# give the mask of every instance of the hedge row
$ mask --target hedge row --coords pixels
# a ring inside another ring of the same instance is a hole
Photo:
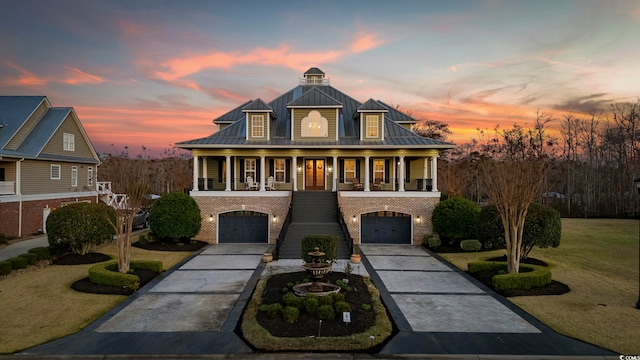
[[[50,251],[48,247],[36,247],[38,248],[29,249],[27,253],[19,255],[17,257],[5,260],[6,261],[0,261],[0,276],[6,275],[10,274],[12,270],[25,269],[29,265],[35,264],[38,261],[43,260],[47,260],[51,259]]]
[[[118,272],[118,260],[113,260],[92,266],[89,270],[89,280],[93,283],[111,286],[124,287],[135,291],[139,289],[140,283],[138,276],[131,274],[127,274]],[[161,273],[163,268],[162,262],[149,260],[132,260],[129,266],[133,269],[145,269]]]
[[[504,271],[505,273],[496,275],[492,279],[492,286],[495,290],[528,289],[545,286],[552,282],[552,272],[546,267],[527,264],[520,264],[520,272],[516,274],[507,274],[507,265],[503,262],[490,262],[482,261],[468,263],[468,269],[470,273],[474,273],[485,270]]]
[[[310,263],[314,259],[307,253],[313,252],[315,247],[319,247],[319,251],[326,253],[323,260],[325,262],[331,262],[337,259],[337,251],[339,239],[337,236],[331,235],[308,235],[303,238],[301,244],[301,257],[306,263]]]

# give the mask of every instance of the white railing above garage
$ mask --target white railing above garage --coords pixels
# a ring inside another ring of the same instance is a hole
[[[0,195],[15,195],[15,182],[13,181],[0,181]]]

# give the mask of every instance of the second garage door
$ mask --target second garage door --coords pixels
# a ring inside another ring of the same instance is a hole
[[[250,211],[236,211],[219,214],[219,228],[218,239],[219,243],[268,243],[268,214]]]
[[[401,244],[411,244],[411,216],[408,214],[386,211],[362,214],[361,219],[361,238],[363,243],[378,243]]]

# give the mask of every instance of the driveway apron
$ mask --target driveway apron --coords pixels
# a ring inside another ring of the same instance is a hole
[[[389,311],[398,329],[398,334],[390,340],[382,350],[381,354],[498,354],[523,355],[614,355],[606,350],[557,334],[504,298],[463,272],[420,247],[392,245],[364,245],[358,246],[364,255],[363,260]]]

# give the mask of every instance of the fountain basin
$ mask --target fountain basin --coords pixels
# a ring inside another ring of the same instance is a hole
[[[341,289],[340,287],[334,284],[327,283],[321,282],[308,282],[294,285],[293,290],[296,295],[303,297],[307,295],[311,295],[319,297],[325,296],[334,293],[338,293]]]

